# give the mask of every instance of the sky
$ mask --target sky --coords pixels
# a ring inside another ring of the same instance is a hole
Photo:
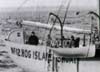
[[[69,0],[0,0],[0,8],[4,8],[13,7],[17,7],[21,6],[24,7],[28,7],[41,6],[57,6],[61,4],[62,3],[65,5],[67,5]],[[69,6],[74,7],[85,7],[83,8],[91,7],[92,9],[92,7],[95,8],[96,8],[98,4],[98,0],[71,0],[71,5]]]

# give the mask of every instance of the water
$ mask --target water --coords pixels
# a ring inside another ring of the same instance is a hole
[[[5,51],[5,48],[1,46],[0,47],[0,72],[25,72],[23,69],[16,65],[8,55],[7,51]]]

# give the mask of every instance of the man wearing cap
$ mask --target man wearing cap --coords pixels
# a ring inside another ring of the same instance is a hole
[[[35,32],[32,32],[31,36],[29,37],[28,42],[30,45],[38,45],[39,41],[38,37],[35,35]]]

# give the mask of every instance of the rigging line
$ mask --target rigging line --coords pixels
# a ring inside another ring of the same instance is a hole
[[[57,15],[58,15],[60,11],[63,6],[63,2],[64,4],[66,0],[62,0],[62,2],[58,10]]]
[[[66,0],[62,0],[62,2],[58,10],[56,15],[59,15],[60,12],[62,7],[63,7],[63,2],[64,4]],[[56,23],[56,18],[55,21]]]
[[[39,22],[40,22],[40,11],[39,0],[36,0],[36,6],[35,10],[37,15],[35,16],[35,20]]]
[[[70,6],[71,0],[69,0],[68,5],[65,12],[64,19],[62,23],[64,25],[68,12],[68,10]]]
[[[56,15],[59,15],[60,11],[63,6],[63,2],[64,4],[66,0],[62,0],[62,1],[58,10]],[[54,19],[53,24],[50,30],[49,34],[51,34],[51,32],[55,24],[57,19],[55,17],[55,21]]]
[[[59,8],[58,9],[57,14],[55,15],[59,15],[60,11],[63,6],[63,2],[64,4],[66,0],[62,0],[62,1]],[[54,22],[55,24],[56,21],[56,17]]]
[[[57,16],[59,12],[62,5],[62,2],[60,6],[60,7],[57,12]],[[47,20],[47,24],[48,24],[50,16],[50,14]],[[55,17],[55,21],[56,23],[56,19]],[[63,0],[62,1],[63,3]]]
[[[60,12],[62,7],[63,7],[63,3],[65,3],[66,0],[62,0],[62,2],[57,12],[57,14],[56,15],[59,15]],[[55,22],[57,22],[55,21]],[[56,20],[56,19],[55,19]]]
[[[30,0],[24,0],[20,6],[16,9],[16,11],[20,10],[20,9],[23,5],[29,1]]]

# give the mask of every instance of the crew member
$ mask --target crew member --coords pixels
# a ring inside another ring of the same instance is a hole
[[[70,48],[74,47],[75,41],[74,36],[72,34],[70,44]]]
[[[28,42],[30,45],[38,45],[39,41],[38,37],[35,35],[35,32],[32,32],[31,36],[29,37]]]
[[[76,38],[74,46],[77,47],[79,47],[80,40],[79,36],[78,38]]]
[[[48,35],[47,42],[46,41],[47,46],[51,46],[51,40],[52,40],[50,36],[51,35]]]

